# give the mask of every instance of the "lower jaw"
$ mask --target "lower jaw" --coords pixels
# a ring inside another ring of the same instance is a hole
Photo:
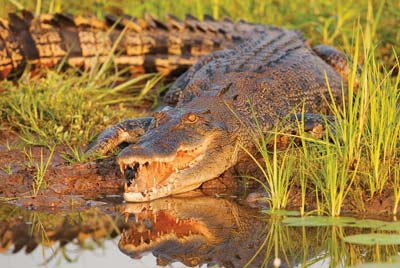
[[[148,196],[144,196],[139,192],[125,192],[123,195],[124,200],[128,202],[142,202],[151,201]]]
[[[125,201],[130,202],[137,202],[135,203],[141,202],[145,202],[150,201],[164,197],[168,196],[172,194],[171,190],[170,188],[165,186],[157,191],[153,192],[149,192],[145,194],[140,192],[125,192],[123,195]]]

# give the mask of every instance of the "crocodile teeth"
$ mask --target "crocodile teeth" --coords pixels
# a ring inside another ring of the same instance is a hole
[[[122,174],[123,175],[124,175],[126,167],[127,166],[123,163],[122,163],[118,166],[120,167],[120,171]]]
[[[129,213],[125,213],[125,222],[127,223],[129,219]]]

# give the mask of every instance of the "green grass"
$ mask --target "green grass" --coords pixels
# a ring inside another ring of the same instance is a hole
[[[301,121],[299,124],[299,137],[302,141],[302,148],[291,149],[290,160],[285,161],[296,164],[289,165],[281,161],[290,170],[296,170],[296,174],[290,182],[301,187],[303,205],[300,211],[304,214],[305,195],[315,193],[317,204],[317,213],[335,216],[340,215],[344,202],[355,203],[361,212],[365,207],[366,201],[378,194],[394,195],[392,214],[397,214],[397,209],[400,199],[399,195],[400,139],[400,115],[399,111],[400,95],[399,88],[400,74],[393,75],[393,70],[386,70],[376,60],[369,46],[368,29],[360,26],[355,29],[359,34],[354,38],[355,46],[354,58],[358,58],[357,52],[361,51],[364,61],[362,67],[361,82],[359,87],[354,90],[356,63],[352,66],[353,71],[349,78],[348,95],[343,97],[349,100],[346,106],[342,107],[331,105],[331,111],[336,119],[335,128],[328,128],[325,137],[321,140],[310,137],[303,133]],[[261,147],[256,140],[257,146],[262,155],[266,155],[274,163],[278,152],[275,145],[270,153],[265,143]],[[271,198],[286,198],[287,193],[283,192],[277,196],[269,192]],[[267,185],[270,190],[274,189],[276,183],[266,179]],[[287,181],[275,173],[270,173],[274,178],[282,182]],[[270,169],[267,164],[264,169],[267,173]],[[275,136],[276,132],[272,131],[269,135]],[[291,187],[285,185],[281,189],[287,189]],[[398,60],[395,65],[399,67]]]
[[[349,76],[348,99],[348,105],[342,108],[333,106],[332,110],[337,122],[337,127],[334,132],[328,133],[330,142],[324,145],[327,155],[321,166],[323,170],[328,171],[322,173],[328,187],[320,187],[323,195],[325,190],[332,197],[324,199],[333,205],[328,209],[330,215],[339,215],[341,206],[346,195],[350,193],[355,196],[357,192],[364,194],[357,199],[361,201],[374,197],[376,193],[380,194],[387,188],[393,186],[398,187],[395,171],[399,165],[400,134],[399,97],[399,90],[400,74],[393,75],[391,70],[386,71],[376,61],[370,45],[367,25],[363,30],[360,26],[357,30],[364,33],[363,37],[355,38],[355,48],[358,49],[358,43],[364,44],[360,49],[363,54],[364,61],[362,66],[361,83],[357,91],[353,91],[355,68],[353,65],[353,75]],[[322,176],[316,176],[314,181],[318,180]],[[357,50],[354,55],[357,59]],[[395,63],[399,68],[399,62]],[[361,208],[365,204],[359,204]],[[338,196],[333,197],[336,192]],[[358,200],[354,198],[352,202]]]
[[[150,74],[123,82],[121,77],[117,75],[104,75],[104,78],[96,78],[95,83],[87,72],[77,76],[71,72],[63,73],[52,71],[46,71],[47,75],[42,78],[31,78],[27,75],[20,80],[18,86],[6,81],[0,84],[7,89],[0,97],[0,113],[3,123],[17,130],[21,138],[26,144],[46,146],[52,145],[65,144],[71,147],[86,144],[96,134],[107,126],[123,119],[133,117],[141,114],[131,107],[143,101],[144,98],[154,98],[150,90],[161,77]],[[146,84],[141,81],[149,79]]]
[[[396,214],[399,201],[399,180],[400,124],[400,116],[399,112],[400,94],[399,90],[400,74],[394,75],[392,70],[386,70],[376,62],[375,58],[368,45],[370,41],[367,34],[368,28],[364,29],[360,26],[356,30],[360,33],[364,33],[363,37],[356,35],[355,40],[355,51],[353,57],[357,58],[358,49],[362,51],[364,60],[362,67],[361,84],[357,90],[353,90],[356,68],[356,62],[352,67],[353,71],[349,78],[348,96],[342,96],[349,100],[347,106],[341,107],[331,104],[331,109],[336,121],[334,129],[328,128],[326,136],[322,140],[312,139],[304,134],[300,136],[303,145],[300,150],[292,150],[292,162],[298,163],[298,168],[288,165],[288,169],[296,170],[297,178],[292,179],[292,183],[300,185],[304,203],[306,193],[313,189],[317,197],[318,205],[317,212],[335,216],[340,215],[344,201],[356,203],[361,212],[365,206],[365,201],[373,197],[377,194],[388,193],[387,189],[394,189],[393,213]],[[267,151],[267,147],[263,146],[258,149],[264,156]],[[269,156],[274,160],[277,152],[275,147]],[[277,179],[281,179],[277,174],[273,174]],[[299,133],[303,133],[299,124]],[[357,47],[360,42],[364,47]],[[268,189],[274,189],[272,184]],[[397,61],[395,66],[400,67]],[[304,209],[300,209],[303,214]],[[286,193],[280,197],[284,197]]]
[[[12,168],[11,163],[8,163],[3,166],[5,167],[1,167],[0,170],[3,170],[6,174],[11,175],[13,172]]]
[[[252,134],[255,146],[260,154],[261,158],[260,160],[257,155],[250,152],[247,147],[241,144],[239,145],[252,159],[260,170],[264,178],[249,177],[245,177],[254,180],[261,184],[261,185],[268,195],[265,199],[267,201],[272,212],[276,212],[286,207],[288,200],[290,188],[293,178],[295,163],[296,159],[292,156],[292,152],[289,150],[280,150],[278,147],[278,135],[283,135],[277,133],[278,125],[271,133],[271,135],[264,135],[261,126],[257,120],[255,111],[252,110],[256,127]],[[267,150],[272,146],[272,150]]]
[[[50,152],[48,157],[46,161],[44,158],[43,151],[43,149],[41,149],[40,157],[40,161],[35,165],[36,173],[33,178],[32,191],[33,189],[33,196],[37,196],[37,195],[41,189],[45,188],[47,185],[46,186],[45,176],[52,159],[55,150],[54,146],[50,148]]]
[[[301,135],[302,147],[289,151],[279,151],[274,141],[276,134],[272,133],[270,137],[259,137],[257,145],[263,157],[260,166],[263,170],[272,209],[277,210],[286,207],[288,191],[294,186],[300,186],[302,202],[301,214],[305,214],[306,195],[313,195],[317,201],[317,213],[335,216],[340,215],[343,203],[349,201],[357,204],[362,211],[365,201],[378,195],[390,193],[394,196],[393,213],[397,211],[400,200],[400,140],[399,85],[400,81],[398,53],[400,46],[400,2],[394,0],[378,1],[359,0],[355,1],[336,0],[332,1],[315,0],[311,1],[256,1],[220,0],[158,1],[154,0],[138,1],[120,1],[90,0],[85,2],[52,0],[33,1],[23,0],[0,0],[5,9],[0,10],[2,18],[8,12],[26,8],[36,13],[57,12],[92,13],[101,18],[107,13],[125,13],[135,16],[142,16],[148,12],[163,19],[168,12],[182,18],[186,12],[201,17],[205,14],[212,14],[216,19],[228,16],[235,20],[242,18],[253,22],[270,24],[297,29],[303,32],[312,45],[323,43],[336,46],[354,58],[349,79],[348,105],[344,107],[330,106],[337,122],[337,129],[328,132],[322,140],[313,139],[305,134]],[[0,88],[5,88],[0,97],[0,111],[1,125],[15,129],[26,144],[47,146],[62,145],[70,149],[63,155],[68,162],[86,161],[80,149],[105,127],[124,119],[140,116],[137,107],[156,100],[157,91],[154,86],[160,83],[161,77],[153,74],[126,81],[124,71],[113,71],[111,53],[110,60],[104,66],[97,66],[87,72],[46,70],[46,76],[31,78],[26,73],[18,83],[0,82]],[[362,67],[359,88],[352,90],[356,80],[356,63]],[[267,141],[272,141],[272,152],[267,151]],[[298,132],[302,133],[300,121]]]

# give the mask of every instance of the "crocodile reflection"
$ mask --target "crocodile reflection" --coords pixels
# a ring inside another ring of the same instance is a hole
[[[119,230],[125,226],[124,219],[113,210],[105,212],[97,208],[88,208],[82,211],[67,212],[63,211],[42,212],[25,210],[13,205],[4,204],[0,204],[0,253],[10,251],[13,253],[17,253],[23,250],[28,254],[34,251],[40,245],[50,247],[55,251],[56,247],[61,248],[72,242],[82,246],[89,238],[97,244],[107,239],[111,239],[119,235]]]
[[[134,204],[126,204],[124,211],[128,226],[122,230],[119,245],[121,251],[134,258],[138,258],[150,251],[156,256],[158,265],[164,266],[173,262],[180,262],[190,267],[205,264],[217,264],[224,267],[244,267],[253,256],[266,237],[266,222],[260,218],[259,210],[239,205],[232,201],[199,195],[195,197],[174,197],[156,200],[150,203]],[[266,257],[259,254],[248,267],[261,267]]]
[[[166,266],[174,262],[180,262],[190,267],[202,264],[218,264],[224,267],[243,267],[255,253],[264,240],[266,233],[266,223],[260,216],[259,210],[240,205],[233,201],[220,198],[209,197],[199,193],[197,196],[174,197],[156,200],[150,203],[121,205],[87,209],[82,211],[72,212],[49,212],[29,211],[9,205],[0,205],[0,252],[9,252],[16,253],[25,249],[25,253],[30,253],[36,249],[38,245],[52,246],[61,248],[72,242],[83,246],[87,238],[100,245],[102,241],[115,237],[120,233],[119,249],[124,253],[136,259],[140,259],[145,255],[150,252],[156,257],[158,266]],[[261,267],[266,254],[259,254],[249,267]]]
[[[150,252],[154,255],[159,266],[172,267],[171,263],[180,262],[188,267],[209,265],[228,268],[243,267],[251,260],[247,267],[272,267],[272,261],[276,255],[283,261],[281,267],[306,267],[323,259],[333,267],[342,267],[344,260],[347,267],[367,261],[385,260],[390,256],[397,255],[399,251],[397,246],[389,247],[366,247],[355,245],[344,245],[342,241],[343,236],[355,233],[355,228],[331,227],[298,228],[282,225],[279,217],[266,217],[261,215],[260,211],[227,199],[215,198],[199,194],[195,196],[176,196],[142,204],[110,204],[74,211],[28,211],[8,204],[0,204],[0,252],[10,253],[38,251],[39,246],[50,247],[55,254],[61,254],[67,245],[77,245],[80,250],[74,252],[79,255],[87,246],[87,242],[94,241],[93,247],[100,247],[107,239],[119,239],[118,246],[120,251],[135,259],[139,259]],[[138,264],[136,260],[132,260],[133,265]],[[109,251],[119,249],[111,247]],[[45,264],[51,260],[44,260]]]

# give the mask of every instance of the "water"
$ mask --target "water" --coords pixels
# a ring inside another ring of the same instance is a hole
[[[379,263],[397,261],[393,256],[398,255],[399,247],[395,245],[377,245],[367,246],[345,243],[344,237],[360,233],[398,233],[398,231],[380,231],[376,229],[350,227],[342,224],[329,226],[309,227],[293,227],[283,223],[284,216],[270,216],[237,201],[200,195],[189,197],[174,197],[143,204],[132,204],[110,203],[100,206],[78,209],[39,211],[29,211],[7,204],[0,205],[0,267],[121,267],[244,267],[247,263],[249,267],[270,267],[280,263],[282,267],[348,267],[371,262]],[[400,267],[400,263],[397,263],[387,267]]]

